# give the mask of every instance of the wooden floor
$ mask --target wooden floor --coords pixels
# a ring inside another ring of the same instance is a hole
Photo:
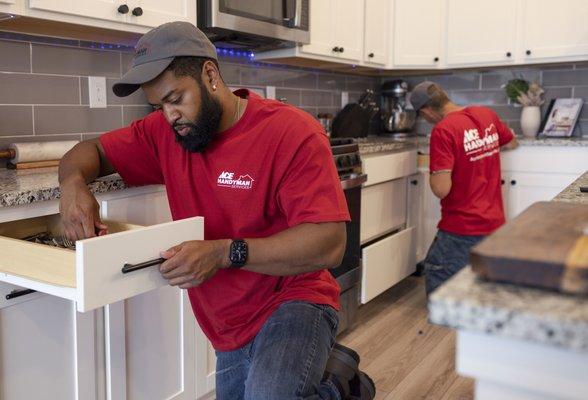
[[[419,399],[436,400],[460,400],[473,399],[473,380],[458,376],[455,372],[455,335],[452,330],[427,323],[427,315],[424,279],[411,276],[396,286],[360,308],[358,319],[353,329],[341,335],[337,340],[359,352],[361,359],[360,368],[374,380],[377,390],[376,400],[415,400]]]

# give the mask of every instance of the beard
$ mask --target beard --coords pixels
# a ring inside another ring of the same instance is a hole
[[[183,148],[189,152],[202,152],[213,140],[218,129],[222,113],[222,108],[219,102],[210,95],[202,83],[200,86],[201,92],[201,104],[197,119],[193,122],[181,123],[177,122],[173,124],[177,141]],[[178,129],[189,128],[188,134],[182,136],[177,133]]]

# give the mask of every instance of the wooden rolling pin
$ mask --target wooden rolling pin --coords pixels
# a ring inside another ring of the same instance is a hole
[[[78,143],[78,141],[73,140],[71,141],[33,142],[27,143],[13,143],[5,150],[0,150],[0,158],[5,158],[9,159],[9,163],[7,164],[7,168],[12,169],[21,169],[45,167],[58,165],[59,161],[65,153]]]

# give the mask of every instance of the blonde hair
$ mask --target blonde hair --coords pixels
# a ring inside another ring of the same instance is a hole
[[[427,88],[427,92],[429,99],[424,106],[429,107],[434,110],[438,112],[442,110],[445,105],[450,102],[450,100],[446,92],[437,84],[433,83]]]

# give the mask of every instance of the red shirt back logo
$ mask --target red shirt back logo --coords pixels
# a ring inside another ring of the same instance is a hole
[[[237,178],[235,178],[235,172],[222,171],[217,180],[217,185],[221,187],[226,187],[236,189],[251,189],[253,184],[254,180],[249,174],[241,175]]]

